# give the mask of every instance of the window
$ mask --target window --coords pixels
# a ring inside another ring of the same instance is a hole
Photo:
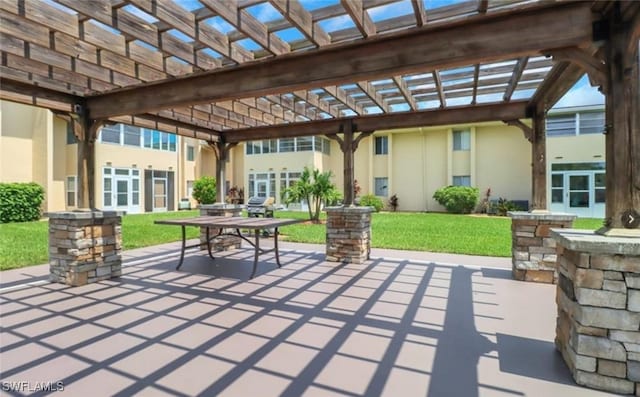
[[[312,151],[313,149],[313,137],[298,137],[296,140],[296,151]]]
[[[567,136],[581,134],[588,134],[603,133],[605,126],[605,115],[603,111],[587,111],[568,114],[548,115],[546,123],[546,129],[547,136]]]
[[[262,143],[262,153],[276,153],[277,151],[277,140],[263,140]]]
[[[387,196],[388,186],[388,178],[386,177],[379,177],[374,178],[374,185],[375,189],[374,194],[377,196]]]
[[[75,135],[73,129],[73,124],[74,123],[71,122],[67,123],[67,128],[66,143],[69,144],[74,144],[78,143],[77,137]]]
[[[76,187],[77,180],[76,176],[67,176],[66,180],[66,184],[67,206],[70,207],[75,207],[76,205],[77,188]]]
[[[331,153],[331,142],[330,140],[325,138],[321,138],[322,144],[322,150],[323,154],[328,155],[332,154]]]
[[[174,152],[176,151],[177,143],[177,137],[175,134],[171,134],[165,133],[168,135],[169,139],[169,151]]]
[[[145,148],[152,148],[152,145],[153,131],[148,129],[143,129],[143,144]]]
[[[124,139],[123,141],[124,145],[136,146],[140,146],[141,137],[140,132],[140,128],[128,125],[124,125]]]
[[[586,134],[603,133],[605,126],[605,116],[604,112],[584,112],[578,114],[579,120],[579,134]]]
[[[466,130],[464,131],[453,131],[453,151],[466,151],[470,150],[470,131]]]
[[[283,152],[288,152],[315,151],[330,155],[330,141],[329,139],[317,136],[310,137],[284,138],[277,140],[273,139],[269,140],[253,141],[247,142],[245,145],[245,151],[247,155],[263,154]]]
[[[606,190],[606,186],[605,173],[594,173],[594,187],[595,191],[594,198],[595,203],[605,203]]]
[[[193,180],[189,180],[187,181],[186,182],[186,195],[188,198],[192,198],[193,194],[193,188],[194,182]]]
[[[466,175],[462,175],[464,176],[453,176],[453,179],[452,184],[455,186],[471,186],[471,181],[470,176]]]
[[[106,125],[101,128],[101,142],[109,143],[113,143],[120,144],[120,127],[119,123],[114,125]]]
[[[186,147],[187,155],[186,153],[187,161],[195,161],[195,150],[194,146],[188,146]]]
[[[295,143],[294,138],[281,138],[283,139],[279,139],[279,152],[293,152],[295,149]]]
[[[575,114],[570,114],[568,115],[548,115],[546,122],[546,130],[547,136],[555,136],[576,135],[576,125]]]
[[[387,155],[388,153],[388,137],[386,136],[382,136],[378,137],[375,137],[375,154],[378,155]]]
[[[564,174],[551,174],[551,203],[564,203]]]

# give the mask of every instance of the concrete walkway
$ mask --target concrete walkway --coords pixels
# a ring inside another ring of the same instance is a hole
[[[554,286],[517,282],[510,278],[510,259],[374,249],[370,261],[360,266],[324,262],[324,246],[283,243],[281,249],[282,269],[277,269],[273,255],[262,256],[257,278],[247,280],[252,264],[253,250],[245,249],[219,253],[213,262],[204,252],[189,252],[181,271],[174,271],[180,247],[175,243],[124,252],[125,264],[121,278],[76,288],[46,282],[47,265],[0,272],[0,379],[15,387],[2,393],[24,396],[48,381],[55,388],[60,381],[69,396],[131,395],[318,396],[342,395],[349,396],[603,396],[608,394],[576,386],[553,345],[556,313]]]

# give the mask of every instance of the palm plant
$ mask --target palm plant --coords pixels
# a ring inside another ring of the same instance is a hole
[[[341,198],[341,194],[331,180],[332,175],[330,171],[322,172],[318,169],[311,170],[307,167],[305,167],[299,180],[294,183],[291,187],[285,190],[285,202],[288,204],[305,200],[308,204],[308,209],[310,220],[315,223],[319,222],[319,217],[322,206],[335,202]]]

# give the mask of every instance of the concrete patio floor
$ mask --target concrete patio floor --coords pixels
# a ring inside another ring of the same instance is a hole
[[[0,272],[0,395],[26,395],[44,382],[63,382],[65,395],[82,396],[120,395],[323,396],[603,396],[608,394],[576,386],[553,344],[556,317],[555,286],[512,281],[509,259],[384,250],[372,250],[372,260],[363,265],[324,262],[324,247],[282,243],[281,252],[282,269],[277,269],[273,255],[262,256],[257,277],[249,281],[253,255],[249,248],[219,253],[214,262],[203,252],[190,252],[180,272],[174,270],[179,250],[177,243],[124,252],[123,277],[76,288],[46,282],[48,265]],[[22,391],[8,390],[10,382],[23,382]]]

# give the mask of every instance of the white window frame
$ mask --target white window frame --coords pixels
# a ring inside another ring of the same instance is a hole
[[[388,195],[388,186],[389,178],[387,177],[375,177],[374,180],[374,192],[375,196],[383,197],[387,197]]]
[[[374,142],[374,155],[388,155],[388,136],[376,136]]]
[[[68,175],[65,180],[66,202],[67,207],[72,208],[77,208],[77,175]],[[73,189],[70,189],[70,181],[73,181]],[[69,197],[73,197],[73,203],[70,203]],[[70,192],[73,195],[69,196]]]
[[[465,186],[470,187],[471,185],[471,176],[469,175],[456,175],[452,177],[452,185],[455,186]],[[463,178],[462,181],[464,182],[468,182],[468,184],[466,183],[460,183],[460,179],[458,179],[458,183],[456,183],[456,178]]]
[[[470,130],[453,130],[452,137],[453,151],[471,151],[471,134]],[[459,141],[459,145],[456,145],[456,136],[460,137]]]

